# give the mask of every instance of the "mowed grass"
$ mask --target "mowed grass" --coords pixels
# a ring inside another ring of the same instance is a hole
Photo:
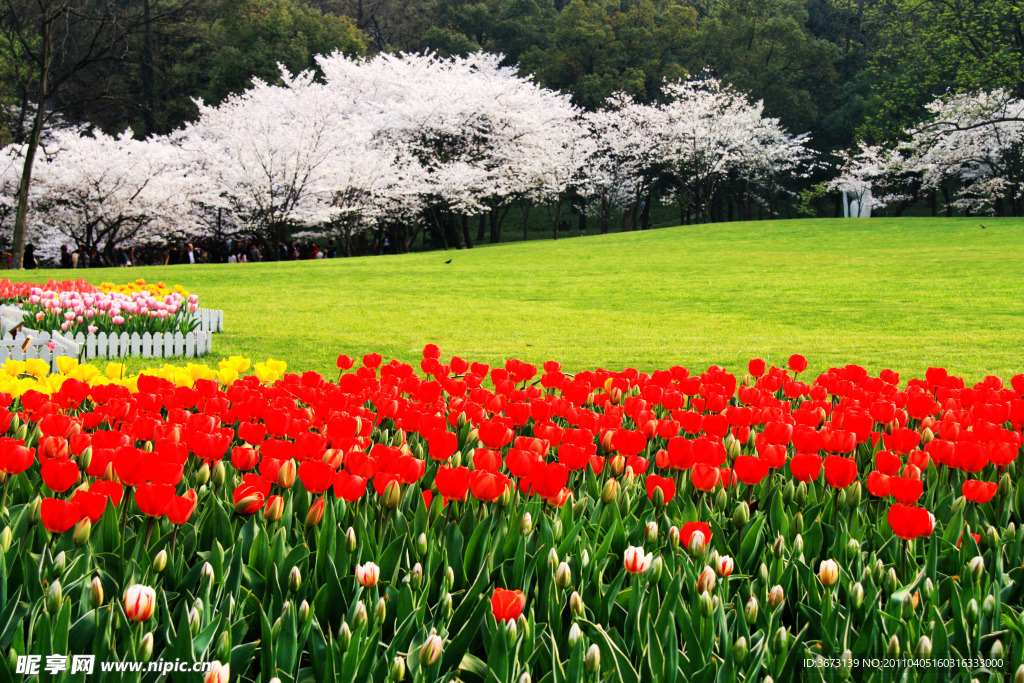
[[[440,344],[442,353],[495,364],[512,357],[539,364],[548,359],[560,360],[566,370],[633,367],[647,371],[679,364],[698,372],[713,363],[742,374],[750,357],[783,364],[792,352],[808,356],[811,376],[832,366],[857,363],[876,373],[887,366],[908,376],[922,376],[928,366],[942,365],[974,382],[989,374],[1008,376],[1024,371],[1022,298],[1024,286],[1024,219],[875,219],[798,220],[713,224],[482,247],[467,250],[323,261],[32,272],[30,281],[82,276],[93,283],[143,278],[181,284],[200,296],[201,305],[225,310],[225,332],[214,337],[215,354],[202,360],[210,365],[229,355],[283,359],[293,371],[314,370],[333,374],[339,352],[358,358],[372,350],[406,362],[418,362],[425,342]],[[133,360],[131,369],[151,364]]]

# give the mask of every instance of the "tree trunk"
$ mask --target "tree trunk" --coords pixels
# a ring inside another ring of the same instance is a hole
[[[469,224],[469,215],[463,215],[461,220],[462,222],[462,227],[466,248],[473,249],[473,243],[470,229]]]
[[[499,210],[497,207],[493,207],[489,215],[490,225],[490,241],[493,245],[499,243],[501,238],[501,224]]]
[[[478,229],[476,241],[481,244],[485,240],[486,234],[486,217],[485,213],[480,213],[478,221]]]
[[[528,241],[528,222],[529,216],[532,206],[529,202],[525,202],[525,207],[523,213],[523,241]]]
[[[643,206],[641,214],[641,230],[647,230],[650,228],[650,217],[653,192],[648,190]]]
[[[39,91],[36,104],[36,110],[26,150],[22,173],[17,195],[17,206],[12,238],[12,270],[19,270],[23,268],[23,262],[26,236],[28,201],[28,196],[31,180],[34,160],[40,144],[41,134],[45,118],[45,111],[48,98],[49,74],[52,57],[52,49],[50,27],[48,22],[43,25],[43,32],[41,37],[43,54],[42,58],[43,64],[39,78]]]

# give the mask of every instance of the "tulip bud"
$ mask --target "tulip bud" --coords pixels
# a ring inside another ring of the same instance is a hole
[[[733,656],[738,664],[742,665],[745,661],[748,654],[748,648],[746,639],[742,636],[736,640],[733,646]]]
[[[230,630],[223,630],[217,640],[217,643],[215,649],[215,656],[218,661],[230,661],[231,645]]]
[[[345,548],[348,553],[353,553],[357,547],[357,540],[356,533],[353,527],[350,526],[346,531],[345,540]]]
[[[570,596],[569,601],[570,612],[575,616],[580,617],[584,615],[585,611],[585,607],[581,596],[577,591],[573,591]]]
[[[974,580],[975,584],[980,584],[982,578],[983,578],[985,570],[985,564],[982,556],[976,556],[969,561],[969,570]]]
[[[442,616],[445,620],[450,619],[452,615],[454,610],[453,605],[453,600],[450,594],[446,594],[442,601]]]
[[[819,566],[818,578],[825,587],[829,587],[833,586],[838,582],[839,576],[839,567],[837,562],[832,559],[828,559],[821,562]]]
[[[586,670],[589,674],[594,675],[598,673],[600,669],[600,650],[596,644],[592,644],[588,649],[584,658],[584,665]]]
[[[266,520],[271,523],[279,521],[283,515],[284,509],[284,503],[283,498],[279,495],[275,495],[268,498],[264,509],[264,515]]]
[[[386,600],[382,597],[376,602],[374,617],[375,623],[379,626],[383,623],[386,617],[387,610],[386,609]]]
[[[454,586],[455,582],[455,576],[453,568],[451,566],[447,566],[445,574],[444,585],[446,591],[451,591]]]
[[[168,562],[168,554],[166,549],[161,549],[154,558],[152,562],[152,570],[156,573],[160,573],[164,571]]]
[[[34,524],[38,523],[41,519],[41,496],[37,496],[29,505],[29,521]]]
[[[967,604],[966,614],[968,622],[972,625],[976,624],[978,622],[979,608],[977,600],[973,598]]]
[[[891,594],[895,593],[899,586],[899,580],[894,568],[890,568],[885,576],[884,587],[887,593]]]
[[[732,521],[735,527],[741,529],[748,523],[750,516],[749,504],[745,501],[741,501],[734,509],[732,517]]]
[[[725,445],[728,457],[730,461],[735,460],[741,453],[741,444],[730,433],[725,441]]]
[[[436,632],[436,630],[432,630],[430,634],[420,649],[419,657],[421,666],[431,666],[438,661],[442,651],[443,643],[442,639]]]
[[[748,626],[753,626],[757,620],[759,612],[759,607],[757,599],[755,597],[751,596],[744,606],[744,617]]]
[[[785,541],[782,535],[780,533],[775,540],[772,546],[771,550],[772,554],[776,557],[781,557],[785,551],[786,547]]]
[[[425,533],[421,533],[417,536],[414,548],[418,557],[423,557],[427,554],[428,546],[428,542]]]
[[[732,556],[721,556],[716,563],[716,570],[719,576],[723,578],[730,576],[734,570],[734,562]]]
[[[201,584],[213,583],[215,576],[214,570],[212,566],[209,562],[204,562],[204,563],[201,569],[200,580]]]
[[[1006,525],[1004,529],[1002,538],[1004,543],[1010,543],[1015,540],[1016,532],[1016,528],[1015,523],[1011,522]]]
[[[769,573],[768,568],[766,564],[762,562],[758,570],[758,577],[760,582],[763,586],[767,586],[769,579]]]
[[[572,585],[572,573],[568,564],[564,561],[559,563],[555,572],[555,584],[560,588],[565,589]]]
[[[510,648],[513,646],[518,636],[518,628],[515,620],[510,619],[504,623],[506,642]]]
[[[409,582],[413,590],[419,590],[422,583],[423,573],[422,566],[418,561],[413,567],[410,573]]]
[[[528,672],[524,672],[520,677],[516,683],[532,683],[532,678]]]
[[[574,648],[575,646],[583,641],[583,635],[578,623],[573,622],[568,634],[568,642],[570,649]]]
[[[665,504],[665,500],[664,491],[660,487],[655,489],[652,493],[651,500],[652,504],[657,508],[662,508]]]
[[[687,545],[687,549],[690,555],[695,558],[702,556],[705,551],[705,546],[706,540],[702,532],[697,531],[692,534]]]
[[[865,593],[862,583],[858,582],[852,586],[850,593],[850,604],[853,609],[859,609],[863,604]]]
[[[91,607],[96,608],[103,604],[104,598],[104,591],[102,583],[98,576],[94,577],[89,587],[89,603]]]
[[[216,486],[220,486],[224,484],[226,479],[226,468],[222,459],[217,462],[212,471],[211,481]]]
[[[609,464],[613,477],[620,477],[623,475],[625,468],[625,459],[622,455],[617,455],[612,457]]]
[[[784,601],[784,593],[782,588],[780,585],[776,585],[769,591],[768,600],[769,605],[772,610],[778,609]]]
[[[550,548],[547,558],[548,565],[552,567],[556,567],[559,562],[559,558],[557,552],[555,548]]]
[[[352,620],[352,625],[354,629],[357,629],[368,621],[368,613],[364,602],[360,601],[356,604]]]
[[[195,478],[197,487],[206,485],[210,480],[211,474],[211,470],[208,463],[204,463],[196,473]]]
[[[793,522],[793,529],[794,533],[798,534],[802,534],[804,527],[804,520],[802,512],[797,512],[794,517]]]
[[[401,502],[401,490],[398,481],[392,480],[386,485],[382,498],[382,502],[384,506],[390,509],[397,508]]]
[[[899,640],[896,634],[893,634],[889,640],[886,649],[886,657],[897,657],[900,652],[900,645]]]
[[[788,650],[788,633],[784,627],[779,627],[772,636],[771,645],[773,652],[780,656],[780,659],[784,659],[786,651]]]
[[[797,533],[793,541],[793,556],[802,556],[804,547],[804,542],[802,538],[802,534]]]
[[[982,603],[982,610],[985,617],[990,618],[994,616],[996,607],[996,598],[990,594],[985,597]]]
[[[62,587],[59,579],[55,579],[47,588],[44,595],[44,605],[47,612],[52,615],[59,614],[63,601]]]
[[[319,524],[323,516],[325,507],[325,498],[320,498],[309,507],[305,519],[305,524],[307,527],[316,526]]]
[[[311,607],[309,603],[305,600],[300,603],[298,611],[298,615],[300,622],[304,624],[308,622],[312,615]]]
[[[651,565],[646,573],[646,577],[649,585],[655,585],[659,583],[662,573],[664,565],[664,561],[660,555],[654,559]]]
[[[352,632],[347,622],[342,622],[341,626],[340,626],[337,638],[338,645],[341,652],[345,652],[347,650],[352,638]]]
[[[713,507],[717,510],[722,510],[726,505],[728,501],[728,496],[724,488],[719,489],[714,498],[714,503]]]
[[[999,494],[1003,499],[1013,494],[1014,485],[1009,473],[1004,473],[999,479],[997,489]]]
[[[846,503],[849,508],[856,509],[860,504],[862,497],[862,489],[859,481],[854,481],[848,488],[844,490],[847,494]]]
[[[201,626],[201,618],[199,612],[193,607],[188,614],[188,618],[189,628],[193,638],[198,634]],[[281,622],[279,618],[277,622]]]
[[[140,643],[140,658],[142,662],[147,662],[152,658],[154,643],[153,633],[149,632],[144,635]]]
[[[786,485],[783,490],[782,497],[783,495],[783,502],[785,506],[789,506],[793,501],[795,497],[796,490],[795,485],[791,479]]]
[[[706,618],[710,617],[714,609],[714,604],[710,595],[708,592],[701,592],[698,600],[699,606],[699,610],[702,616]]]
[[[801,482],[797,487],[794,502],[797,506],[803,506],[806,501],[808,494],[808,488],[806,482]]]
[[[1013,683],[1024,683],[1024,664],[1021,664],[1016,671],[1013,679]]]
[[[5,553],[10,549],[13,539],[13,533],[9,526],[4,528],[2,532],[0,532],[0,552]]]
[[[390,679],[396,683],[404,679],[406,670],[405,659],[399,656],[393,659],[390,669]]]
[[[300,589],[302,582],[301,572],[297,566],[293,566],[289,573],[289,589],[292,593],[296,593]]]
[[[602,502],[607,505],[615,501],[620,487],[618,480],[610,477],[605,483],[602,489],[600,498]]]
[[[905,620],[909,620],[913,617],[915,608],[913,598],[908,595],[904,596],[899,605],[901,617]]]
[[[584,568],[588,567],[590,563],[590,559],[588,550],[584,549],[581,558],[580,562],[582,567]]]
[[[669,530],[668,535],[669,543],[670,547],[674,550],[678,550],[680,546],[680,532],[678,527],[673,525]]]
[[[927,659],[931,657],[932,649],[932,644],[930,639],[927,635],[922,635],[919,640],[915,648],[914,653],[915,657],[921,659]]]
[[[532,516],[529,512],[525,512],[521,520],[520,526],[520,530],[523,535],[528,536],[532,531],[533,525],[533,521]]]

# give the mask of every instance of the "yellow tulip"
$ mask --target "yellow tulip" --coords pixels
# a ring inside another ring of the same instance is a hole
[[[217,373],[218,380],[222,385],[229,386],[235,382],[238,378],[238,372],[231,368],[221,368]]]
[[[25,373],[38,378],[46,376],[50,370],[50,365],[47,361],[40,359],[27,359],[25,362]]]
[[[56,362],[59,372],[64,375],[70,375],[73,370],[78,367],[79,361],[74,358],[63,356],[56,357]]]
[[[256,363],[253,368],[254,373],[259,380],[264,383],[270,384],[276,381],[280,377],[280,373],[269,365],[269,363]]]
[[[126,366],[122,363],[111,362],[107,364],[105,371],[106,376],[112,379],[119,379],[123,378],[126,371]]]
[[[74,379],[88,383],[89,383],[100,374],[100,370],[95,366],[91,364],[80,364],[71,371],[70,376]]]
[[[10,377],[17,377],[25,373],[26,369],[25,361],[9,359],[5,363],[3,369]]]

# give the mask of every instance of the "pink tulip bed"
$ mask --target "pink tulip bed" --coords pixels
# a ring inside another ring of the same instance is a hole
[[[1024,496],[1018,475],[1024,419],[1024,375],[968,382],[937,367],[917,379],[847,365],[810,378],[799,354],[780,369],[755,359],[737,375],[725,369],[583,370],[511,360],[497,367],[447,356],[429,344],[418,367],[369,354],[359,361],[340,355],[337,375],[261,371],[224,379],[156,372],[113,382],[62,376],[0,395],[0,552],[0,680],[97,680],[528,682],[925,681],[1024,680]],[[92,657],[93,673],[71,673],[76,657]],[[111,670],[111,663],[141,663],[138,669]]]

